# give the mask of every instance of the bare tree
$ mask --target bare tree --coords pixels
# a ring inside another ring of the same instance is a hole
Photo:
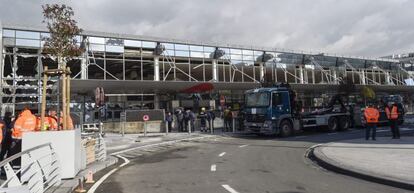
[[[56,71],[61,76],[62,88],[63,129],[67,128],[66,122],[70,112],[69,111],[69,95],[67,86],[70,80],[70,74],[68,78],[67,76],[71,72],[66,66],[67,61],[68,61],[74,57],[81,55],[84,51],[77,44],[76,35],[78,35],[83,31],[77,26],[77,22],[73,19],[74,13],[73,9],[67,5],[51,4],[42,5],[44,18],[43,23],[47,24],[47,28],[50,33],[50,37],[46,37],[43,39],[45,43],[43,47],[43,52],[48,56],[57,60],[58,68]],[[43,120],[45,112],[46,100],[45,94],[42,98],[42,112],[41,119],[43,128]]]

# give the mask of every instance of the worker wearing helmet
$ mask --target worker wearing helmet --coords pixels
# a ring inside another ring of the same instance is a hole
[[[207,118],[207,115],[205,107],[202,107],[198,117],[200,118],[200,131],[203,132],[207,132],[207,120],[206,122]]]

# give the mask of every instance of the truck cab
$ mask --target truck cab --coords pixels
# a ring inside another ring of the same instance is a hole
[[[271,88],[261,88],[250,90],[245,92],[245,106],[244,110],[245,116],[244,125],[246,130],[252,133],[263,134],[273,134],[290,135],[293,130],[293,123],[292,110],[291,106],[289,89],[282,87],[273,87]],[[290,131],[283,132],[280,128],[284,126]]]

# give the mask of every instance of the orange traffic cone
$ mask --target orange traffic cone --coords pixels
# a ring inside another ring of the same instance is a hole
[[[86,191],[83,186],[83,180],[81,179],[79,179],[79,184],[76,190],[75,191],[75,192],[80,193],[85,193]]]
[[[87,177],[86,183],[88,184],[95,183],[95,181],[93,179],[93,172],[91,171],[89,171]]]

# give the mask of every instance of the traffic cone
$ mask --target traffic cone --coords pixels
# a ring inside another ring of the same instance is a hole
[[[75,191],[75,192],[80,193],[85,193],[86,191],[83,186],[83,180],[81,179],[79,179],[79,184],[76,190]]]
[[[88,184],[95,183],[95,181],[93,179],[93,172],[91,171],[89,171],[87,177],[86,183]]]

